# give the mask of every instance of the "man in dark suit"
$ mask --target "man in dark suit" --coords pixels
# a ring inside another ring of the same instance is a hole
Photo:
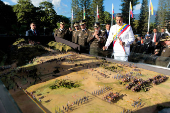
[[[104,35],[105,33],[104,37],[105,35],[106,41],[109,35],[111,25],[108,23],[106,25],[106,29]],[[112,42],[108,48],[109,49],[113,49],[113,44]]]
[[[109,37],[110,28],[110,24],[108,22],[106,25],[105,36],[107,41],[108,35]]]
[[[169,35],[166,33],[165,34],[165,29],[163,27],[161,30],[161,38],[164,39]]]
[[[32,22],[30,25],[30,27],[31,29],[27,31],[26,32],[26,36],[39,36],[39,32],[36,30],[36,26],[35,22]]]
[[[157,32],[157,29],[155,28],[154,27],[153,32],[150,37],[151,39],[152,45],[152,49],[151,50],[153,54],[155,50],[157,48],[159,48],[160,43],[158,42],[160,42],[161,34],[162,33]]]

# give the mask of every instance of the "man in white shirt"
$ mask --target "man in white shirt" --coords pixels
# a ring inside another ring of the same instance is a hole
[[[114,41],[113,47],[113,51],[114,59],[124,61],[128,61],[128,57],[130,54],[130,43],[131,45],[134,41],[135,40],[133,32],[131,26],[124,23],[123,22],[123,15],[121,13],[117,13],[116,16],[116,22],[117,24],[112,26],[109,33],[109,36],[105,45],[103,48],[103,50],[106,50],[112,41]]]

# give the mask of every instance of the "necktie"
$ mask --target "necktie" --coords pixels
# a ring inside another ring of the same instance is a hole
[[[154,42],[156,42],[156,34],[155,32],[154,38]]]
[[[36,37],[36,33],[34,29],[34,34]]]
[[[109,32],[107,32],[108,37],[109,36]]]

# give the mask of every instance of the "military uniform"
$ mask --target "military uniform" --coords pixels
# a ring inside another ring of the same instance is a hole
[[[70,37],[69,37],[69,31],[68,31],[69,30],[64,28],[65,22],[60,22],[60,28],[55,30],[55,33],[54,33],[54,38],[56,35],[57,37],[62,38],[67,40],[70,40]],[[61,29],[61,27],[63,26],[63,29]],[[61,25],[63,25],[61,26]]]
[[[72,36],[72,42],[77,43],[78,43],[78,38],[77,37],[80,30],[74,30]]]
[[[100,52],[102,49],[102,48],[104,45],[106,41],[106,39],[104,35],[104,32],[100,31],[99,31],[98,35],[100,39],[99,41],[96,37],[95,39],[95,35],[94,37],[92,32],[92,36],[87,39],[87,42],[90,43],[90,54],[98,56],[101,56],[103,54],[100,54]]]
[[[91,32],[89,30],[85,29],[86,30],[79,30],[77,33],[77,37],[74,39],[77,40],[77,41],[81,48],[80,47],[81,51],[82,51],[87,53],[89,48],[89,43],[87,41],[88,37],[92,36],[91,35]]]
[[[170,59],[170,45],[167,45],[163,47],[161,52],[161,56],[159,56],[156,60],[156,65],[167,67],[168,63],[169,65]],[[170,42],[170,38],[166,39],[159,40],[161,41],[165,41],[169,40]]]
[[[69,39],[68,34],[69,34],[67,29],[56,29],[54,35],[54,36],[58,36],[56,37],[62,38],[68,40]]]
[[[73,30],[72,35],[72,42],[77,43],[78,43],[77,37],[79,29],[78,30],[74,29],[76,30]],[[78,27],[79,25],[79,23],[77,21],[74,25],[74,27]]]
[[[170,57],[170,45],[168,45],[164,48],[163,49],[161,55],[163,57]]]

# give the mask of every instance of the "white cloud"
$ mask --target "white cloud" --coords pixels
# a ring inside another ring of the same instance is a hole
[[[37,7],[39,6],[39,2],[40,3],[48,0],[32,0],[32,4]]]
[[[60,7],[61,0],[52,0],[52,4],[57,8]]]
[[[66,4],[62,3],[63,6],[68,7]]]
[[[18,0],[11,0],[12,2],[17,3]]]
[[[10,3],[5,1],[3,2],[7,5],[10,5]]]
[[[139,4],[137,4],[134,10],[140,10],[142,5],[141,3]]]

